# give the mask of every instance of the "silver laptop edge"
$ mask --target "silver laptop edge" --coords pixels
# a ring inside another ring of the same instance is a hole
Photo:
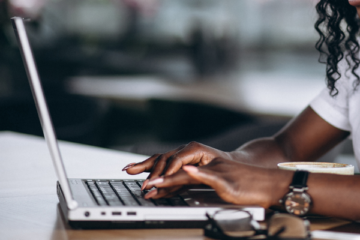
[[[30,84],[33,96],[35,100],[36,106],[46,141],[50,150],[50,152],[59,182],[60,182],[67,206],[70,209],[75,209],[78,204],[73,198],[67,178],[67,175],[63,164],[56,137],[43,92],[43,91],[36,67],[31,48],[28,39],[24,23],[22,18],[18,17],[13,17],[11,20],[20,49],[23,60],[27,74]]]

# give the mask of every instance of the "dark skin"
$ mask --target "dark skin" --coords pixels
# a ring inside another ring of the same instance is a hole
[[[294,172],[277,169],[277,163],[292,161],[314,161],[349,136],[349,132],[341,130],[329,124],[318,115],[308,106],[300,115],[295,118],[279,132],[272,137],[259,139],[250,142],[231,152],[225,152],[194,142],[164,154],[157,154],[138,164],[130,164],[124,168],[129,174],[137,174],[143,172],[150,172],[148,179],[144,182],[143,189],[149,189],[154,186],[158,188],[148,193],[145,197],[154,199],[171,196],[182,190],[185,186],[195,184],[205,184],[210,186],[226,201],[237,204],[259,205],[267,208],[271,206],[279,205],[279,201],[288,191]],[[360,176],[349,176],[329,174],[310,173],[307,184],[309,188],[308,192],[312,199],[312,204],[311,212],[317,214],[338,217],[353,220],[360,220],[360,206],[358,202],[360,195]],[[355,6],[360,17],[360,0],[348,0],[350,5]]]
[[[349,132],[341,130],[329,124],[308,107],[299,116],[295,118],[277,134],[272,137],[259,139],[250,142],[231,152],[223,152],[198,143],[192,143],[161,155],[155,155],[138,164],[124,167],[129,174],[137,174],[145,171],[150,172],[149,179],[145,184],[144,188],[149,189],[154,186],[158,188],[146,194],[146,198],[154,198],[169,197],[181,190],[184,186],[194,184],[205,184],[214,188],[220,197],[229,202],[237,204],[246,204],[259,205],[266,208],[280,204],[279,200],[289,191],[289,186],[294,172],[276,169],[277,163],[292,161],[313,161],[349,136]],[[356,220],[360,220],[360,207],[358,203],[360,196],[360,176],[347,176],[328,174],[320,174],[310,173],[308,180],[308,192],[313,202],[311,213]]]

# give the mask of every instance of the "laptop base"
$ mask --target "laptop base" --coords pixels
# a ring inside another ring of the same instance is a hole
[[[71,228],[76,229],[152,229],[157,228],[166,229],[177,228],[175,229],[184,228],[203,228],[208,221],[193,221],[189,220],[183,221],[168,221],[170,220],[162,221],[153,221],[155,220],[149,221],[72,221],[67,218],[67,213],[68,209],[65,200],[61,187],[59,183],[57,183],[57,193],[59,200],[61,212],[64,219],[68,223]]]

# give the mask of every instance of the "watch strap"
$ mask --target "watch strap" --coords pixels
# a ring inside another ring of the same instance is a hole
[[[306,188],[307,186],[307,181],[309,172],[307,171],[302,170],[298,170],[294,173],[292,181],[290,185],[290,188]]]

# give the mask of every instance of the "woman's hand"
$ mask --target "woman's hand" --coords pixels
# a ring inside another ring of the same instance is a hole
[[[176,194],[181,186],[188,186],[195,183],[198,184],[202,183],[212,187],[223,200],[236,204],[245,205],[257,205],[266,208],[280,204],[279,200],[283,198],[288,191],[294,172],[285,170],[273,169],[259,167],[221,158],[217,158],[212,160],[209,164],[200,167],[190,166],[185,166],[175,174],[158,178],[149,182],[148,186],[157,188],[146,194],[144,198],[150,198],[157,199],[163,197],[167,197]],[[335,174],[315,173],[309,174],[307,183],[308,189],[307,193],[311,196],[312,202],[312,206],[311,213],[322,215],[348,219],[356,221],[360,221],[360,207],[358,203],[360,196],[360,176],[339,175]]]
[[[151,187],[146,187],[148,182],[160,176],[167,176],[175,173],[179,171],[183,166],[188,165],[204,166],[210,162],[214,159],[218,157],[226,158],[230,158],[230,154],[210,147],[196,142],[192,142],[176,149],[163,154],[156,154],[152,156],[144,161],[140,163],[133,163],[126,166],[122,171],[126,170],[130,174],[138,174],[144,172],[150,172],[147,180],[145,180],[142,189],[148,189]],[[187,174],[183,176],[190,179]]]
[[[258,205],[267,208],[270,206],[278,204],[278,202],[287,192],[291,181],[293,172],[289,171],[284,171],[276,169],[268,169],[244,164],[230,160],[220,158],[216,158],[206,165],[200,167],[190,166],[183,166],[182,170],[170,176],[161,177],[153,180],[148,183],[148,187],[157,187],[157,189],[153,190],[146,195],[145,198],[158,198],[170,196],[178,192],[179,187],[185,185],[202,183],[212,187],[223,200],[236,204],[247,205]]]

